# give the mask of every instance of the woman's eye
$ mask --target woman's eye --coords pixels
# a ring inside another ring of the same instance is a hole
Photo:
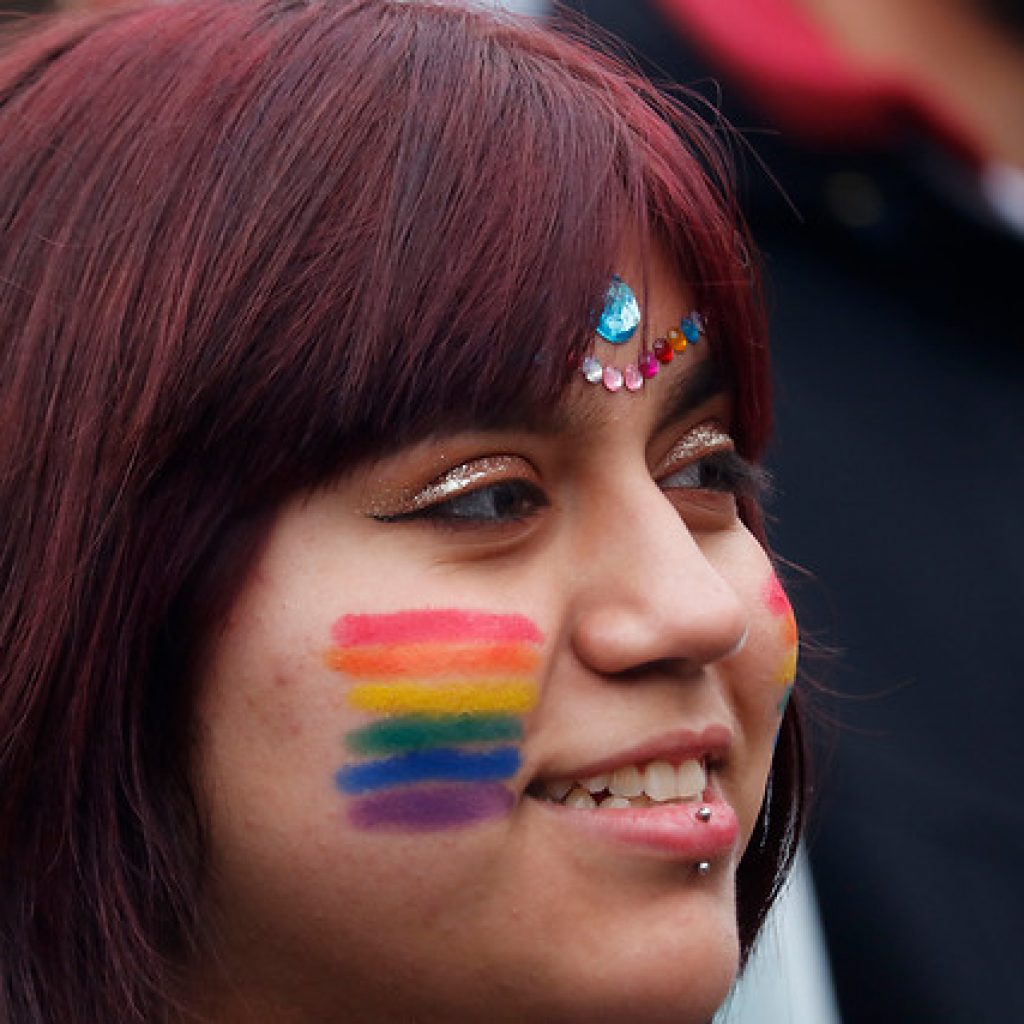
[[[544,492],[532,482],[520,479],[506,479],[427,504],[413,511],[378,518],[386,521],[432,520],[447,525],[499,525],[518,522],[533,515],[550,504]]]
[[[758,494],[765,488],[765,477],[764,472],[752,465],[731,449],[712,453],[680,469],[661,479],[660,484],[664,489],[687,489],[712,491],[733,494]]]

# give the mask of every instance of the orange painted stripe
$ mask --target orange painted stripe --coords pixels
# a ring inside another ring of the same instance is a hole
[[[461,644],[427,643],[330,649],[324,657],[329,668],[356,678],[365,679],[411,675],[419,678],[528,673],[536,669],[539,659],[536,649],[527,644]]]
[[[791,646],[796,646],[798,643],[798,626],[794,615],[790,612],[787,616],[782,626],[782,635],[784,640]]]

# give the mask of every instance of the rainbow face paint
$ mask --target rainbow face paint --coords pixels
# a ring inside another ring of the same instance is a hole
[[[332,628],[333,646],[324,656],[328,666],[352,682],[347,694],[350,706],[381,717],[347,734],[346,745],[352,753],[367,759],[343,766],[334,777],[339,790],[351,798],[348,817],[357,827],[370,830],[433,831],[456,828],[502,816],[510,812],[515,798],[504,783],[519,770],[523,715],[536,704],[539,649],[543,636],[534,624],[522,616],[451,609],[431,609],[372,615],[345,615]]]
[[[784,713],[795,681],[799,649],[799,640],[797,624],[790,602],[778,578],[773,574],[765,584],[764,593],[764,601],[769,611],[778,622],[779,635],[785,650],[785,654],[776,671],[774,681],[783,688],[783,693],[777,705],[780,715]]]

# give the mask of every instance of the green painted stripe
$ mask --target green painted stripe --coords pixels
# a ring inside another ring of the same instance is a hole
[[[347,745],[351,751],[366,755],[416,750],[455,743],[502,741],[515,741],[522,738],[522,725],[519,716],[498,714],[479,714],[439,715],[417,714],[383,719],[348,734]]]

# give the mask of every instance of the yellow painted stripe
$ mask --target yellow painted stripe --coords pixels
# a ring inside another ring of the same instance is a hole
[[[417,712],[430,713],[524,713],[535,705],[537,698],[537,686],[532,682],[513,680],[479,683],[454,683],[431,685],[404,682],[392,683],[373,683],[356,685],[349,690],[349,703],[361,710],[390,714]]]
[[[794,646],[798,643],[798,629],[796,620],[791,611],[786,617],[782,627],[782,636],[787,643]]]
[[[788,685],[792,684],[795,678],[798,661],[798,648],[794,647],[786,657],[779,669],[776,678],[776,682],[781,685]]]

